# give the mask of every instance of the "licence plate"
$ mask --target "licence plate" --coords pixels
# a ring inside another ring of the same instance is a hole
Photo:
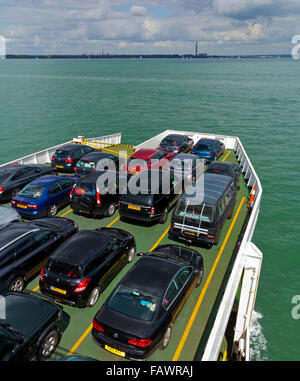
[[[57,165],[56,164],[56,168],[65,168],[63,166]]]
[[[49,288],[54,291],[65,295],[66,294],[66,290],[63,290],[52,286]]]
[[[27,209],[27,205],[25,205],[17,204],[17,207],[25,209]]]
[[[190,232],[185,231],[184,234],[191,235],[192,236],[196,236],[196,233]]]
[[[120,351],[114,348],[110,347],[106,345],[105,344],[105,349],[110,352],[120,356],[123,357],[125,357],[126,353],[125,355],[125,352]]]
[[[128,205],[128,209],[131,209],[140,211],[141,209],[141,207],[133,205]]]

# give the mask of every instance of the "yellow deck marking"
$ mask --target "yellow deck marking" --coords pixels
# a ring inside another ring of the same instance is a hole
[[[165,236],[168,232],[171,226],[170,224],[168,227],[158,240],[153,246],[150,250],[150,252],[154,250]]]
[[[120,219],[120,216],[118,216],[118,217],[114,219],[111,223],[106,226],[107,228],[113,225],[116,221]]]
[[[181,339],[176,351],[173,357],[172,361],[177,361],[180,355],[187,338],[195,319],[204,297],[212,278],[219,261],[223,252],[234,225],[239,214],[242,206],[245,200],[245,197],[243,197],[240,203],[236,213],[228,231],[214,263],[209,274],[205,284],[198,299],[192,314],[184,332]]]
[[[225,161],[227,157],[228,157],[231,152],[232,151],[229,151],[226,156],[221,160],[224,161]]]
[[[71,209],[69,210],[59,217],[63,217],[72,211],[74,209]]]
[[[39,285],[35,287],[32,291],[37,291],[39,289]]]

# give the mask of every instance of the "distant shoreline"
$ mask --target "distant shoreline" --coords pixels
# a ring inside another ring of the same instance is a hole
[[[202,54],[195,56],[196,55],[186,54],[181,55],[177,54],[148,54],[142,55],[136,54],[132,55],[128,54],[116,55],[112,54],[98,55],[88,55],[84,54],[80,55],[41,55],[11,54],[7,54],[5,59],[139,59],[137,60],[146,59],[198,59],[221,58],[241,59],[250,58],[256,59],[269,58],[291,58],[290,55],[275,54],[271,55],[212,55]]]

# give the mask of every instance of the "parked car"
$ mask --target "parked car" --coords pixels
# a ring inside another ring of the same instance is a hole
[[[172,160],[170,164],[170,171],[173,171],[176,176],[183,178],[186,182],[186,184],[190,184],[194,183],[196,179],[204,170],[204,163],[198,156],[193,154],[180,153],[175,156]]]
[[[191,152],[197,155],[202,158],[206,159],[206,162],[210,162],[218,159],[224,152],[225,151],[225,147],[223,143],[217,139],[211,139],[201,138],[195,145]]]
[[[194,287],[198,287],[202,281],[203,273],[203,260],[201,255],[194,250],[176,245],[163,245],[156,248],[155,252],[144,254],[140,258],[127,273],[119,283],[94,317],[93,322],[92,335],[95,341],[106,350],[124,358],[133,359],[143,359],[149,356],[160,346],[164,350],[170,341],[172,329],[175,319]]]
[[[106,170],[112,170],[119,171],[119,158],[115,155],[109,153],[99,152],[92,152],[82,157],[77,163],[74,169],[75,173],[82,177],[82,178],[88,175],[93,172]]]
[[[233,178],[236,184],[238,183],[241,171],[240,167],[236,164],[228,162],[224,162],[218,161],[219,162],[214,162],[210,163],[210,164],[205,171],[207,173],[212,173],[229,176]]]
[[[39,284],[41,292],[60,302],[81,307],[91,307],[96,304],[101,293],[110,282],[123,267],[134,259],[135,253],[135,241],[133,235],[121,229],[105,228],[100,228],[93,231],[87,230],[81,230],[57,249],[50,257],[49,261],[42,270]]]
[[[155,170],[151,170],[143,171],[135,175],[130,179],[127,193],[120,195],[119,212],[121,219],[129,219],[138,221],[151,222],[155,221],[164,224],[167,219],[169,210],[175,205],[176,201],[180,194],[181,185],[181,179],[179,179],[170,171],[165,171]],[[130,186],[130,182],[141,184],[138,193],[133,192]],[[177,189],[178,184],[179,185],[178,192]]]
[[[0,168],[0,202],[8,202],[13,197],[26,185],[30,182],[39,177],[49,174],[55,175],[57,173],[56,169],[48,165],[43,165],[41,164],[37,165],[33,164],[28,165],[18,164],[9,164],[5,166]]]
[[[79,179],[79,177],[71,176],[56,176],[49,175],[38,178],[26,185],[17,195],[12,198],[12,207],[16,209],[23,218],[30,219],[55,216],[59,210],[69,204],[70,200],[70,193],[74,185]]]
[[[78,229],[77,225],[71,220],[63,218],[50,217],[52,218],[45,218],[25,223],[17,222],[10,224],[0,229],[0,292],[5,290],[22,291],[29,280],[38,274],[47,261],[51,253],[66,239],[75,233]]]
[[[208,173],[204,173],[202,181],[196,182],[196,186],[200,186],[200,190],[195,189],[195,195],[189,189],[179,198],[172,214],[171,223],[171,227],[169,231],[169,238],[181,241],[191,244],[198,244],[210,247],[219,243],[222,229],[225,222],[232,217],[233,212],[236,201],[238,188],[235,183],[232,177],[221,175]]]
[[[162,150],[166,152],[172,152],[173,154],[177,154],[181,152],[186,153],[184,152],[189,152],[193,147],[194,143],[192,139],[185,135],[177,134],[170,134],[163,138],[159,145],[158,149]]]
[[[14,209],[10,207],[2,206],[0,206],[0,228],[12,222],[16,222],[21,221],[21,217],[18,212]]]
[[[51,159],[52,168],[53,167],[65,172],[73,172],[75,167],[77,163],[81,158],[87,154],[95,151],[95,149],[89,146],[72,143],[71,144],[67,144],[57,149],[54,153]]]
[[[55,350],[61,337],[63,321],[63,313],[61,308],[42,296],[26,290],[22,293],[18,292],[5,292],[1,294],[6,307],[6,318],[0,321],[0,361],[14,361],[47,360]]]
[[[77,214],[81,213],[95,217],[100,216],[110,217],[114,214],[120,197],[120,188],[122,185],[122,181],[127,184],[127,175],[113,171],[104,171],[102,172],[97,172],[93,173],[76,183],[73,188],[70,195],[70,205],[76,215]],[[100,176],[107,176],[105,181],[103,183],[103,188],[97,187],[97,182]]]
[[[169,166],[170,160],[175,156],[169,152],[167,153],[160,150],[146,149],[141,149],[137,151],[128,159],[126,171],[131,174],[135,174],[142,170],[149,169],[167,169]]]

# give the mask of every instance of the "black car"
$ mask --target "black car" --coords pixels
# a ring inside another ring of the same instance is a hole
[[[212,173],[229,176],[233,178],[236,184],[238,183],[241,171],[240,167],[236,164],[228,162],[222,162],[218,161],[216,162],[212,162],[207,168],[205,172],[208,173]]]
[[[121,187],[123,190],[123,184],[126,188],[127,180],[130,175],[121,173],[114,171],[104,171],[100,172],[96,172],[92,173],[74,185],[70,195],[70,205],[76,215],[77,214],[81,213],[95,217],[100,216],[110,217],[114,214],[120,197]]]
[[[157,149],[168,152],[173,152],[171,153],[177,154],[181,152],[186,153],[184,152],[189,152],[193,147],[194,143],[192,139],[185,135],[177,134],[170,134],[163,138],[158,148]]]
[[[51,163],[52,167],[56,168],[59,170],[66,172],[73,172],[75,167],[77,163],[81,158],[87,154],[95,151],[95,149],[89,146],[72,143],[63,146],[57,149],[56,150],[51,158]]]
[[[169,342],[174,321],[186,299],[194,288],[200,285],[203,275],[203,259],[199,253],[191,249],[175,245],[163,245],[156,248],[155,252],[144,254],[140,258],[126,274],[94,317],[92,335],[98,344],[107,350],[124,358],[135,359],[142,359],[147,357],[160,346],[163,350]]]
[[[174,206],[176,201],[180,194],[182,185],[181,179],[179,179],[170,171],[152,169],[150,170],[145,170],[132,176],[128,183],[128,189],[127,193],[120,196],[119,208],[119,212],[121,219],[127,219],[148,222],[157,222],[164,224],[167,219],[169,210]],[[139,184],[139,189],[138,193],[132,190],[130,184],[135,184]]]
[[[5,290],[22,291],[28,281],[38,274],[47,261],[51,253],[66,239],[76,232],[78,228],[74,222],[68,219],[51,217],[47,218],[38,219],[33,222],[14,222],[0,229],[0,292]]]
[[[40,290],[45,294],[55,299],[55,300],[80,307],[91,306],[95,305],[101,293],[104,289],[115,276],[125,265],[133,260],[135,255],[135,244],[134,237],[129,233],[121,229],[107,228],[100,228],[93,231],[89,230],[82,230],[76,234],[57,249],[51,256],[48,262],[41,272],[40,285]]]
[[[32,292],[25,291],[23,292],[5,292],[0,295],[5,306],[5,319],[0,319],[0,361],[14,361],[47,360],[55,350],[59,342],[61,335],[63,323],[63,313],[61,308],[45,298]]]
[[[119,158],[115,155],[109,153],[99,152],[93,152],[86,155],[79,160],[76,165],[74,169],[75,173],[79,175],[80,177],[84,177],[90,174],[91,172],[107,170],[112,170],[119,171]]]
[[[27,165],[21,164],[9,164],[0,168],[0,202],[5,202],[9,201],[26,185],[33,180],[39,177],[49,174],[53,175],[57,174],[57,170],[48,165],[38,164]]]

